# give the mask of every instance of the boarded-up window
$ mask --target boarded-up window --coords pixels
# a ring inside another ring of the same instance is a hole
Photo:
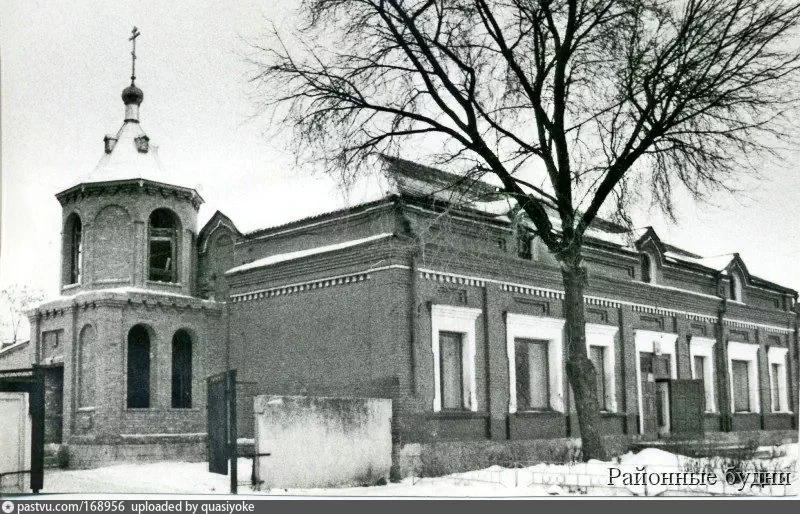
[[[167,209],[157,209],[151,214],[149,222],[149,279],[153,281],[172,282],[178,282],[178,236],[181,229],[176,215]]]
[[[520,231],[520,232],[517,236],[517,255],[524,259],[532,259],[532,239],[530,235],[524,231]]]
[[[705,375],[704,369],[705,361],[703,356],[694,356],[694,379],[698,379],[703,381],[705,386],[705,379],[704,375]]]
[[[53,350],[58,348],[60,343],[61,335],[62,330],[55,330],[51,331],[47,331],[42,333],[43,341],[43,345],[46,352],[49,353]]]
[[[732,360],[732,376],[734,407],[735,412],[750,412],[751,408],[750,403],[750,392],[748,362],[740,360]]]
[[[64,284],[70,284],[79,283],[81,279],[83,244],[82,223],[79,217],[73,213],[68,218],[64,230],[64,257],[65,261],[64,276]]]
[[[42,333],[42,357],[45,359],[63,355],[64,351],[61,344],[63,340],[63,330],[53,330],[51,331],[46,331]]]
[[[96,334],[95,328],[88,324],[81,330],[79,338],[79,361],[78,365],[79,373],[78,379],[79,389],[79,407],[91,407],[95,405],[96,375],[96,362],[95,355],[97,351],[95,346]]]
[[[127,408],[148,408],[150,404],[150,367],[151,363],[150,352],[150,338],[146,328],[140,325],[135,325],[128,333],[127,372]]]
[[[191,408],[192,404],[192,341],[190,335],[184,330],[180,330],[175,333],[172,342],[172,408]]]
[[[706,376],[706,356],[693,356],[693,370],[694,374],[693,378],[702,381],[706,406],[705,407],[706,411],[712,411],[714,406],[712,405],[713,397],[711,392],[713,387],[712,377]]]
[[[771,387],[772,407],[773,411],[782,411],[780,388],[780,379],[781,373],[780,364],[776,363],[771,363]]]
[[[641,269],[642,281],[646,283],[650,283],[654,282],[653,279],[652,258],[647,254],[643,254],[641,262]]]
[[[550,409],[549,388],[548,357],[548,345],[547,341],[540,341],[520,338],[515,340],[516,383],[517,387],[517,404],[519,409],[525,410]]]
[[[602,410],[607,410],[608,408],[606,401],[606,388],[605,365],[605,348],[600,346],[590,346],[590,352],[589,356],[594,367],[596,376],[597,396],[599,405]]]
[[[463,334],[451,332],[439,332],[440,351],[441,393],[443,410],[459,410],[464,409],[463,380]]]

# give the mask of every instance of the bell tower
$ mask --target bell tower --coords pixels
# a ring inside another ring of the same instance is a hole
[[[63,401],[45,408],[64,415],[59,435],[68,446],[70,467],[91,467],[125,459],[180,458],[201,459],[205,453],[205,377],[220,371],[219,341],[224,341],[222,319],[224,304],[196,297],[197,212],[203,200],[193,187],[181,184],[161,165],[156,148],[140,124],[140,108],[145,95],[135,81],[136,42],[140,33],[135,27],[131,36],[131,82],[123,90],[124,118],[118,131],[103,138],[102,156],[95,168],[55,195],[62,207],[61,296],[41,304],[29,312],[34,363],[63,372]]]
[[[86,290],[114,288],[131,288],[166,291],[188,295],[194,292],[193,256],[195,252],[197,211],[203,200],[194,188],[180,185],[164,170],[158,157],[157,149],[141,126],[139,112],[145,93],[135,84],[136,38],[141,34],[135,27],[130,38],[133,43],[131,84],[122,91],[122,100],[125,107],[123,124],[116,134],[104,136],[103,156],[92,172],[78,179],[77,183],[56,195],[62,206],[63,219],[61,291],[64,295]]]

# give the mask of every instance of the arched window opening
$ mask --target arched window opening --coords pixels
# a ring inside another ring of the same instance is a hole
[[[732,301],[742,302],[741,280],[738,275],[734,274],[731,277],[730,292],[729,296]]]
[[[64,255],[66,260],[65,279],[66,285],[79,283],[81,279],[83,243],[82,238],[82,224],[80,218],[75,214],[71,214],[68,219],[65,228],[65,250]]]
[[[649,254],[646,253],[642,255],[641,268],[642,281],[646,283],[655,283],[655,270],[654,261],[653,257]]]
[[[179,224],[176,215],[167,209],[157,209],[151,214],[149,222],[149,281],[178,282],[177,269]]]
[[[91,407],[95,405],[95,388],[96,390],[95,369],[96,364],[95,359],[96,348],[95,350],[96,331],[93,326],[87,325],[80,331],[79,342],[79,361],[78,365],[79,373],[78,381],[79,385],[79,407]]]
[[[151,365],[150,346],[150,337],[146,328],[141,325],[136,325],[130,329],[128,336],[127,361],[127,408],[150,408],[150,369]]]
[[[192,338],[186,330],[179,330],[174,334],[172,342],[172,408],[192,408]]]

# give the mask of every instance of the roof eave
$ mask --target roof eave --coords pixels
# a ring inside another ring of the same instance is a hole
[[[64,197],[74,192],[88,189],[97,188],[108,187],[117,185],[134,184],[138,183],[141,188],[146,184],[153,185],[157,187],[165,187],[175,189],[186,193],[190,193],[195,201],[199,204],[203,204],[205,202],[202,196],[198,193],[196,189],[189,187],[157,181],[145,178],[131,178],[129,179],[123,179],[106,181],[86,182],[81,182],[55,194],[55,196],[59,201]]]

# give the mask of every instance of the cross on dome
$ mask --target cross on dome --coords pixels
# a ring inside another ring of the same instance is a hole
[[[138,106],[143,102],[143,91],[135,85],[135,77],[136,45],[136,39],[142,34],[135,25],[128,40],[132,42],[132,49],[131,54],[132,64],[131,85],[125,88],[122,93],[122,99],[126,107],[126,121],[138,121]]]

